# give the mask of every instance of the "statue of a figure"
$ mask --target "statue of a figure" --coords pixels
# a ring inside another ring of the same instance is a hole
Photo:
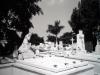
[[[18,52],[19,52],[18,59],[22,59],[35,57],[34,56],[34,52],[30,49],[31,47],[31,43],[29,43],[30,38],[32,34],[31,30],[29,30],[29,32],[25,37],[21,46],[19,47]]]
[[[19,51],[24,52],[28,50],[29,50],[29,49],[31,45],[31,43],[29,43],[30,38],[32,34],[31,28],[32,29],[31,27],[29,30],[29,32],[25,37],[21,46],[19,47]]]
[[[83,51],[85,51],[85,46],[84,39],[84,35],[82,30],[79,30],[79,34],[77,34],[77,49]]]

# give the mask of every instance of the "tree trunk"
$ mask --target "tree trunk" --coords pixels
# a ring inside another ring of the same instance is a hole
[[[58,47],[57,35],[56,36],[56,47]]]

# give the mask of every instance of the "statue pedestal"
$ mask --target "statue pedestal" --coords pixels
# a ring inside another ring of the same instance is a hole
[[[96,54],[100,54],[100,45],[96,45],[95,52]]]
[[[98,40],[97,43],[97,44],[95,48],[95,52],[96,54],[100,54],[100,45]]]

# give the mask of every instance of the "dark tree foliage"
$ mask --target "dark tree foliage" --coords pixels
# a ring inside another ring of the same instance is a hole
[[[97,32],[98,28],[99,25],[100,27],[100,0],[90,0],[92,1],[88,0],[81,0],[78,5],[78,7],[75,7],[73,10],[73,12],[71,16],[71,20],[69,22],[70,26],[71,26],[73,31],[76,33],[78,33],[79,29],[82,29],[85,35],[85,42],[91,41],[92,42],[94,47],[95,47],[96,43],[96,37],[94,33]]]
[[[32,35],[29,41],[32,45],[39,45],[40,43],[44,43],[43,37],[40,37],[36,34],[32,34]]]
[[[60,38],[61,42],[62,40],[64,44],[71,44],[72,43],[71,39],[73,38],[75,43],[76,41],[76,34],[75,34],[72,32],[67,32],[63,34]]]
[[[0,3],[0,56],[3,56],[4,57],[9,55],[12,54],[16,47],[17,50],[18,48],[21,44],[25,36],[29,31],[29,28],[33,26],[31,22],[30,21],[30,20],[33,14],[34,15],[42,13],[42,11],[40,7],[39,7],[37,3],[42,0],[1,0]],[[21,35],[20,35],[16,32],[21,32]]]
[[[58,35],[60,32],[64,27],[65,26],[60,26],[60,20],[56,20],[58,21],[55,21],[54,25],[50,25],[52,24],[48,25],[48,29],[47,32],[52,33],[54,36],[55,34],[56,39],[56,43],[57,41]]]
[[[56,44],[56,37],[51,35],[46,36],[48,37],[47,41],[55,42]],[[58,39],[58,38],[57,37],[57,39]]]
[[[57,34],[60,33],[61,29],[65,26],[60,26],[60,21],[57,20],[57,22],[56,20],[54,25],[49,25],[48,28],[47,32],[49,32],[55,35],[59,35]]]

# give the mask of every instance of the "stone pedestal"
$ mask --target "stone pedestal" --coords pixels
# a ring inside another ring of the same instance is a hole
[[[100,44],[98,40],[97,39],[97,44],[95,48],[95,52],[96,54],[100,54]]]

